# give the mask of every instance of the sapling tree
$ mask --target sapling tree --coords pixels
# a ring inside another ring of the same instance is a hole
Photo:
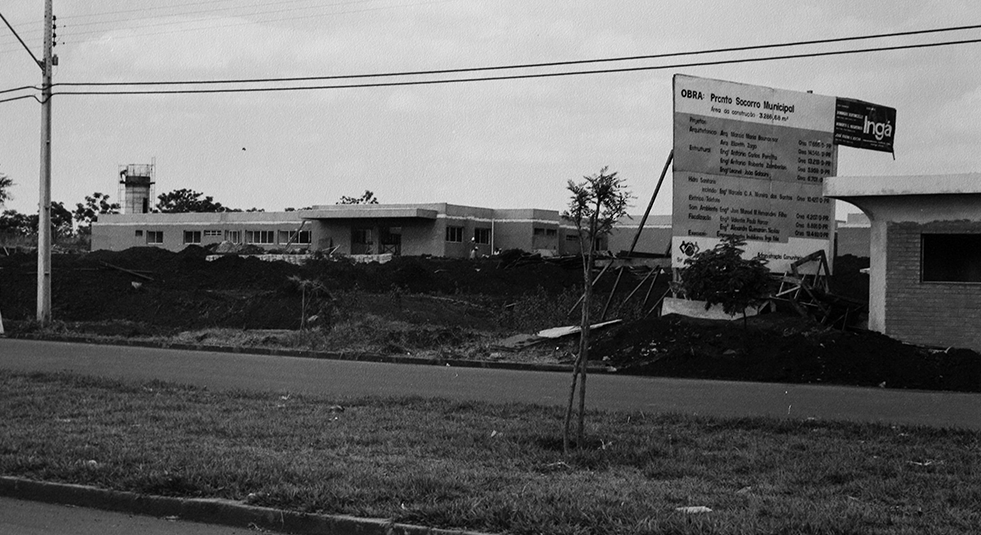
[[[563,450],[568,455],[570,440],[570,428],[577,385],[579,390],[577,445],[583,445],[584,429],[586,379],[590,331],[590,309],[593,296],[593,268],[597,242],[611,232],[617,220],[624,216],[631,196],[626,190],[623,181],[616,172],[608,173],[605,166],[598,174],[585,177],[583,182],[577,183],[570,180],[567,187],[572,195],[568,211],[563,215],[574,223],[578,233],[582,263],[584,290],[581,315],[579,350],[573,366],[573,372],[563,430]]]
[[[716,304],[721,304],[724,312],[730,315],[742,313],[745,326],[747,308],[761,305],[769,295],[771,280],[766,259],[760,255],[752,258],[743,258],[745,242],[735,235],[729,235],[713,248],[698,253],[685,261],[686,267],[682,273],[681,287],[689,298],[706,301],[706,309]]]
[[[302,331],[306,329],[309,320],[308,311],[314,298],[320,297],[326,293],[326,288],[320,281],[309,279],[304,279],[296,275],[292,275],[287,278],[293,285],[301,291],[301,306],[300,329]]]

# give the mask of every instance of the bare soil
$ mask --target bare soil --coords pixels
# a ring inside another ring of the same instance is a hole
[[[517,333],[576,323],[576,315],[566,313],[582,285],[579,261],[548,262],[511,252],[496,258],[476,260],[404,257],[385,264],[362,264],[320,258],[301,265],[232,256],[206,262],[207,250],[192,246],[177,254],[154,248],[136,248],[123,251],[53,256],[53,317],[76,331],[127,337],[166,335],[217,328],[259,330],[298,329],[301,316],[317,315],[324,330],[355,313],[404,326],[384,333],[383,351],[394,353],[426,347],[449,351],[480,340],[500,340]],[[591,356],[623,373],[678,377],[805,383],[826,383],[893,388],[981,391],[981,355],[969,350],[915,347],[869,331],[833,329],[802,317],[788,307],[744,321],[714,322],[673,316],[643,318],[645,311],[618,305],[640,281],[628,274],[610,309],[626,317],[623,324],[596,334]],[[0,257],[0,311],[9,332],[30,331],[36,308],[36,256],[30,253]],[[832,291],[854,300],[868,302],[868,278],[858,271],[868,265],[868,258],[836,257]],[[525,362],[569,359],[575,341],[561,340],[553,344],[509,352],[486,349],[468,353],[470,357]],[[596,287],[601,300],[611,291],[614,277],[606,276]],[[667,291],[667,283],[662,277],[650,292],[654,301]],[[307,314],[301,312],[304,295],[298,281],[307,281],[317,288],[306,294]]]

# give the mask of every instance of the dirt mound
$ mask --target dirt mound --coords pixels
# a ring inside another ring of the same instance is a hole
[[[767,314],[747,319],[747,323],[702,320],[673,315],[630,323],[599,333],[593,347],[593,355],[608,357],[608,363],[627,373],[672,377],[798,383],[823,383],[862,386],[941,390],[981,391],[981,355],[967,350],[934,351],[902,343],[880,334],[866,331],[850,332],[832,329],[799,317],[780,314]]]
[[[343,259],[317,259],[302,266],[233,255],[206,262],[207,250],[192,246],[177,254],[156,248],[133,248],[125,251],[53,256],[53,318],[63,322],[86,322],[74,329],[122,336],[169,333],[218,327],[254,329],[298,329],[304,295],[298,282],[307,281],[319,289],[308,301],[308,315],[322,315],[321,323],[337,323],[361,314],[401,324],[381,341],[392,352],[478,345],[480,336],[491,337],[575,323],[574,306],[582,284],[578,262],[551,262],[525,255],[474,260],[401,256],[385,264],[359,264]],[[593,355],[609,357],[608,363],[627,373],[680,377],[981,391],[981,355],[964,349],[940,352],[903,344],[877,333],[833,330],[791,314],[780,312],[751,318],[745,327],[742,322],[708,322],[672,316],[627,323],[595,335]],[[36,254],[15,254],[0,258],[0,308],[6,321],[31,320],[36,312]],[[867,302],[869,277],[859,271],[868,265],[868,258],[837,257],[830,289],[836,294]],[[608,275],[597,284],[597,310],[601,310],[616,277]],[[638,285],[639,277],[628,273],[618,292],[621,299]],[[649,293],[652,303],[667,290],[666,276]],[[615,302],[610,308],[615,316],[620,309]]]
[[[317,281],[327,292],[354,291],[392,296],[392,300],[381,299],[392,312],[429,322],[457,324],[462,319],[478,324],[480,319],[471,306],[462,318],[447,307],[422,303],[414,315],[404,310],[399,297],[412,294],[509,297],[542,291],[552,294],[576,286],[580,277],[577,271],[541,263],[503,270],[496,259],[484,259],[480,261],[403,257],[384,264],[359,264],[343,259],[319,259],[300,266],[278,261],[271,262],[252,257],[225,255],[209,263],[207,249],[191,245],[178,253],[150,247],[139,247],[117,252],[101,251],[79,255],[54,255],[52,274],[53,317],[62,321],[104,321],[114,319],[180,329],[216,327],[233,327],[263,329],[298,328],[302,296],[297,280]],[[30,320],[36,313],[36,255],[17,254],[0,258],[0,304],[6,320]],[[419,300],[405,299],[405,304],[411,305]]]

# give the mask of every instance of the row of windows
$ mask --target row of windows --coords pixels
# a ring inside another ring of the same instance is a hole
[[[542,236],[553,237],[557,236],[557,229],[551,228],[539,228],[537,227],[533,229],[533,234],[536,236]]]
[[[244,233],[245,239],[244,243],[266,245],[285,244],[308,245],[312,243],[311,231],[307,230],[296,231],[274,230],[246,230]],[[216,238],[222,238],[226,241],[242,244],[243,231],[237,230],[184,230],[182,234],[182,243],[186,245],[203,243],[203,237]],[[141,238],[145,236],[145,240],[148,245],[160,245],[164,243],[164,231],[144,230],[135,230],[135,238]]]
[[[464,227],[460,226],[446,226],[446,241],[454,243],[463,243]],[[475,228],[474,231],[473,241],[477,244],[490,244],[491,236],[491,228]]]

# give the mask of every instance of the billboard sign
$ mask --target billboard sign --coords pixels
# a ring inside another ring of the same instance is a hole
[[[896,109],[852,99],[838,98],[836,100],[834,135],[834,142],[839,145],[849,146],[858,148],[892,153],[895,127],[896,123]]]
[[[685,259],[700,251],[712,248],[729,234],[745,239],[747,256],[761,254],[768,259],[770,271],[785,272],[794,261],[822,249],[831,257],[834,228],[834,204],[822,194],[823,178],[837,173],[837,148],[834,143],[836,98],[832,97],[681,75],[675,75],[673,82],[674,100],[674,131],[672,267],[683,268]]]

